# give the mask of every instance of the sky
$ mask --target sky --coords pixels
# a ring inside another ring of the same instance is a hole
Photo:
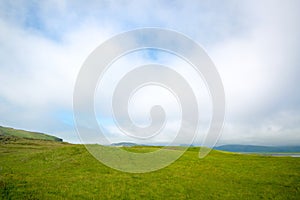
[[[292,145],[300,145],[300,95],[298,87],[300,71],[299,61],[300,43],[300,2],[296,0],[266,0],[190,1],[170,1],[162,0],[140,1],[136,0],[130,1],[68,1],[61,0],[29,1],[23,0],[10,1],[0,0],[0,125],[52,134],[69,142],[80,143],[73,117],[73,94],[75,82],[81,66],[93,50],[106,40],[117,34],[139,28],[154,27],[170,29],[184,34],[202,46],[214,63],[223,82],[226,98],[226,117],[223,130],[218,144]],[[132,67],[152,62],[170,65],[185,75],[195,90],[202,116],[199,135],[193,143],[198,144],[207,130],[211,113],[209,95],[201,78],[197,77],[180,58],[162,52],[140,51],[119,59],[112,67],[107,76],[103,78],[104,90],[95,92],[95,110],[98,122],[103,124],[105,134],[112,142],[129,141],[128,137],[122,134],[103,105],[97,104],[100,100],[110,101],[112,87],[124,71],[132,69]],[[166,91],[154,86],[136,93],[134,102],[130,103],[129,108],[133,121],[138,125],[147,125],[149,121],[149,109],[153,103],[159,103],[165,106],[168,122],[165,132],[151,141],[153,143],[166,143],[174,136],[172,131],[177,128],[180,120],[180,110],[177,105],[176,98]]]

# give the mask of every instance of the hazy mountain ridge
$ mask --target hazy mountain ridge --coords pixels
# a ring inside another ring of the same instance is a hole
[[[300,146],[268,146],[250,145],[221,145],[223,146],[214,147],[214,149],[219,150],[233,152],[264,152],[289,153],[300,152]]]
[[[122,146],[126,147],[137,146],[142,146],[144,145],[135,144],[137,143],[125,142],[120,142],[118,143],[113,143],[109,146]]]

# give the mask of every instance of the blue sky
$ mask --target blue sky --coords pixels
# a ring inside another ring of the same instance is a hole
[[[205,49],[216,65],[224,84],[226,97],[226,121],[219,144],[238,143],[244,144],[285,145],[295,145],[300,143],[300,96],[298,91],[299,59],[300,41],[299,2],[295,0],[281,1],[240,1],[236,0],[222,1],[66,1],[55,0],[51,1],[9,1],[1,0],[0,6],[0,125],[50,133],[71,142],[79,142],[73,121],[72,98],[75,81],[80,68],[87,56],[99,45],[113,35],[136,28],[149,27],[158,27],[172,29],[188,36],[200,44]],[[151,61],[172,63],[175,67],[185,65],[170,56],[146,52],[130,56],[119,63],[130,68],[133,59],[135,64]],[[114,133],[114,141],[123,140],[110,118],[99,109],[99,120],[106,123],[108,135]],[[203,108],[210,104],[205,100]],[[163,137],[156,142],[165,142]],[[203,132],[207,125],[203,124]],[[209,111],[204,111],[205,114],[209,115]],[[193,77],[192,71],[188,76]]]

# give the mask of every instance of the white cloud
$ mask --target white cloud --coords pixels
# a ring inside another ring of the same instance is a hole
[[[299,136],[298,116],[300,111],[299,106],[300,96],[297,92],[298,57],[300,47],[299,40],[300,31],[299,20],[299,1],[237,1],[233,0],[224,2],[217,1],[184,3],[180,1],[132,1],[128,2],[92,1],[88,3],[82,3],[67,1],[40,1],[36,2],[20,1],[4,1],[0,3],[0,123],[4,125],[47,132],[66,138],[70,141],[75,141],[76,137],[72,125],[63,122],[62,118],[72,114],[72,101],[73,89],[77,74],[83,62],[92,50],[112,35],[134,28],[148,26],[171,28],[186,34],[203,45],[215,63],[224,82],[227,99],[227,119],[221,143],[231,143],[298,144]],[[180,72],[189,74],[192,85],[196,84],[195,75],[184,70]],[[176,67],[182,64],[172,59],[167,61]],[[210,111],[204,106],[209,104],[205,98],[205,102],[202,106],[206,114]],[[146,59],[136,57],[135,63],[142,63]],[[126,66],[131,65],[132,61],[125,61]],[[201,98],[203,87],[197,95]],[[168,139],[160,138],[161,142]],[[140,110],[139,116],[144,113]]]

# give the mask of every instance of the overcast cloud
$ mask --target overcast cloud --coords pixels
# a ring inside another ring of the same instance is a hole
[[[75,81],[80,68],[87,56],[99,45],[113,35],[136,28],[149,27],[158,27],[171,29],[183,33],[202,45],[215,64],[223,81],[226,97],[226,119],[224,129],[218,144],[231,144],[300,145],[300,95],[298,87],[300,71],[299,61],[300,39],[300,4],[298,0],[278,1],[240,1],[236,0],[222,1],[74,1],[55,0],[51,1],[9,1],[1,0],[0,5],[0,125],[50,133],[70,142],[79,142],[73,121],[72,100]],[[159,53],[155,59],[147,53],[139,53],[121,61],[124,70],[145,62],[152,61],[169,64],[176,68],[184,69],[182,61]],[[208,126],[210,111],[210,105],[205,94],[205,87],[201,86],[201,80],[193,79],[193,72],[187,70],[186,75],[192,82],[199,83],[197,94],[204,102],[202,108],[205,115],[200,128],[204,133]],[[115,127],[106,112],[96,105],[99,120],[106,124],[107,135],[111,137],[113,142],[128,140]],[[169,133],[175,128],[178,118],[178,109],[172,109],[174,99],[168,100],[170,96],[166,95],[161,100],[169,103]],[[139,94],[135,105],[131,105],[133,111],[137,111],[135,120],[141,119],[143,114],[143,93]],[[167,133],[150,142],[165,143],[173,136]],[[119,69],[112,72],[115,77],[122,73]],[[143,117],[141,124],[147,123],[147,117]],[[153,88],[148,90],[149,94],[154,94]],[[194,143],[200,143],[200,136]]]

